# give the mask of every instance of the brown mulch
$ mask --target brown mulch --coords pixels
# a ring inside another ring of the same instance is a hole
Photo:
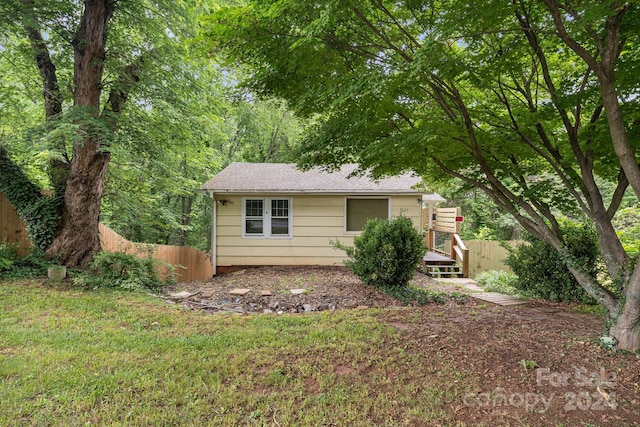
[[[388,307],[400,305],[398,301],[374,288],[364,284],[345,267],[337,266],[306,266],[302,267],[273,266],[250,268],[218,276],[207,281],[180,283],[165,290],[168,295],[180,292],[188,292],[194,295],[184,299],[176,299],[186,306],[217,312],[258,313],[296,313],[364,307]],[[417,274],[412,283],[419,286],[424,286],[434,290],[450,291],[459,290],[454,285],[439,284],[423,274]],[[250,289],[248,293],[242,296],[229,293],[235,289]],[[295,295],[291,293],[291,289],[305,289],[303,294]],[[261,291],[268,291],[271,295],[263,296]]]
[[[465,390],[463,398],[450,402],[450,411],[455,411],[455,419],[467,425],[527,425],[572,426],[605,425],[625,426],[640,425],[640,355],[603,349],[596,340],[604,331],[602,316],[576,312],[567,304],[532,301],[525,305],[504,307],[471,299],[465,304],[431,305],[384,311],[374,314],[382,321],[396,328],[403,348],[425,359],[425,363],[443,364],[460,373],[474,387]],[[166,296],[178,292],[189,292],[190,297],[173,301],[193,309],[202,309],[212,312],[253,313],[294,313],[370,307],[399,307],[399,302],[374,288],[364,285],[345,267],[259,267],[219,276],[209,281],[182,283],[167,289]],[[434,290],[464,292],[463,288],[436,282],[419,273],[411,283]],[[240,288],[250,289],[244,296],[230,295],[229,291]],[[305,294],[293,295],[290,289],[306,289]],[[455,379],[448,378],[442,387],[454,385]],[[272,296],[262,296],[262,291],[270,291]],[[420,386],[420,379],[416,379],[416,387]]]

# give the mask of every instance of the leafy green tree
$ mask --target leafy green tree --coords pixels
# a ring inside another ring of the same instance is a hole
[[[610,331],[622,349],[640,350],[640,269],[624,249],[611,221],[629,187],[637,201],[640,196],[638,80],[636,76],[640,45],[638,26],[640,10],[634,2],[587,1],[577,4],[560,0],[468,1],[263,0],[223,9],[209,17],[207,37],[212,41],[212,50],[221,49],[234,60],[251,67],[252,73],[248,85],[261,94],[278,96],[288,100],[298,113],[319,118],[302,151],[302,164],[336,164],[355,161],[381,175],[412,169],[435,183],[457,178],[487,194],[502,211],[510,214],[529,232],[561,253],[577,282],[609,312]],[[594,224],[602,257],[613,282],[621,283],[619,294],[603,286],[602,279],[583,269],[573,260],[558,216],[579,211]],[[610,182],[615,189],[610,199],[605,199],[598,179]]]
[[[132,104],[122,113],[117,140],[112,147],[113,160],[108,171],[102,210],[102,221],[130,240],[144,242],[193,246],[200,249],[210,249],[210,199],[199,191],[200,185],[232,161],[287,162],[299,138],[301,122],[291,114],[283,102],[254,100],[247,96],[239,98],[233,84],[231,70],[221,73],[218,65],[206,59],[195,57],[188,51],[171,80],[146,95],[152,107],[140,108]]]
[[[469,186],[459,179],[453,179],[434,189],[448,201],[442,206],[449,207],[461,207],[464,217],[460,233],[461,238],[465,240],[518,240],[521,236],[522,227],[512,216],[500,210],[492,200],[482,191],[474,187]]]
[[[130,2],[118,2],[110,0],[61,1],[22,0],[2,3],[2,45],[10,46],[18,67],[30,60],[31,66],[20,71],[30,76],[27,83],[33,91],[33,83],[39,81],[42,117],[46,120],[44,136],[53,155],[48,164],[48,177],[56,198],[61,202],[60,223],[54,239],[47,249],[47,254],[70,266],[85,265],[100,248],[98,225],[104,182],[121,116],[135,91],[151,87],[173,72],[164,60],[174,54],[179,42],[193,25],[187,18],[196,11],[187,4],[160,0],[141,0]],[[145,103],[145,98],[138,92],[136,102]]]

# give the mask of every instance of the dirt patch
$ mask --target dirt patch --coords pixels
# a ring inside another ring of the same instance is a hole
[[[640,354],[610,352],[600,347],[596,339],[602,333],[603,321],[602,317],[572,312],[566,305],[534,302],[526,306],[506,307],[475,303],[465,307],[436,308],[386,312],[380,317],[382,321],[394,326],[412,351],[436,366],[443,366],[458,373],[458,380],[473,384],[449,403],[457,419],[472,425],[640,425]]]
[[[455,420],[463,425],[565,426],[610,425],[619,426],[640,425],[640,355],[608,351],[599,345],[597,339],[603,332],[603,316],[578,313],[565,304],[532,301],[523,306],[500,306],[471,299],[465,304],[434,305],[387,310],[375,314],[379,320],[395,328],[397,335],[388,345],[420,358],[437,379],[438,387],[448,413],[453,411]],[[216,312],[259,313],[289,313],[371,307],[399,307],[398,301],[363,283],[344,267],[261,267],[221,276],[205,282],[184,283],[168,289],[166,293],[187,292],[191,297],[175,301],[188,307]],[[423,275],[417,275],[412,284],[446,292],[470,292],[462,286],[439,283]],[[427,388],[423,371],[413,376],[404,373],[404,381],[410,381],[426,395],[435,391]],[[348,376],[353,368],[336,354],[331,362],[336,375]],[[244,296],[231,295],[230,291],[237,288],[250,289]],[[358,371],[359,382],[376,377]],[[304,293],[295,296],[290,289],[305,289]],[[309,390],[317,389],[317,384],[309,383]],[[269,291],[271,296],[263,296],[262,291]]]
[[[207,310],[213,312],[253,313],[299,313],[354,308],[399,306],[398,301],[374,288],[364,284],[344,266],[324,267],[316,266],[294,267],[283,266],[250,268],[236,272],[217,276],[207,281],[181,283],[166,289],[166,296],[175,295],[183,291],[183,298],[174,298],[174,300],[190,308]],[[437,283],[425,275],[417,274],[412,283],[416,285],[446,291],[460,290],[456,286]],[[233,290],[249,290],[243,295],[234,295]]]

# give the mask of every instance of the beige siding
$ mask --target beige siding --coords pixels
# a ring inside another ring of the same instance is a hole
[[[292,201],[293,238],[272,238],[242,237],[242,196],[228,196],[223,198],[228,201],[225,205],[217,204],[216,232],[217,246],[216,265],[221,266],[244,265],[328,265],[341,264],[345,257],[343,251],[334,249],[330,242],[336,240],[348,245],[353,244],[354,233],[345,233],[345,196],[300,195],[291,197]],[[403,215],[409,217],[417,227],[421,227],[421,204],[417,201],[419,196],[398,196],[391,198],[391,216]],[[262,195],[257,197],[286,197],[278,196]]]

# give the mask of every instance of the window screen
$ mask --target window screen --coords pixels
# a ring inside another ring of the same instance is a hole
[[[289,235],[289,199],[271,199],[271,235]]]
[[[263,199],[247,199],[245,202],[245,230],[246,234],[263,234],[264,227],[263,208]]]
[[[389,203],[388,199],[347,199],[346,220],[347,232],[361,231],[368,219],[387,219],[389,216]]]

